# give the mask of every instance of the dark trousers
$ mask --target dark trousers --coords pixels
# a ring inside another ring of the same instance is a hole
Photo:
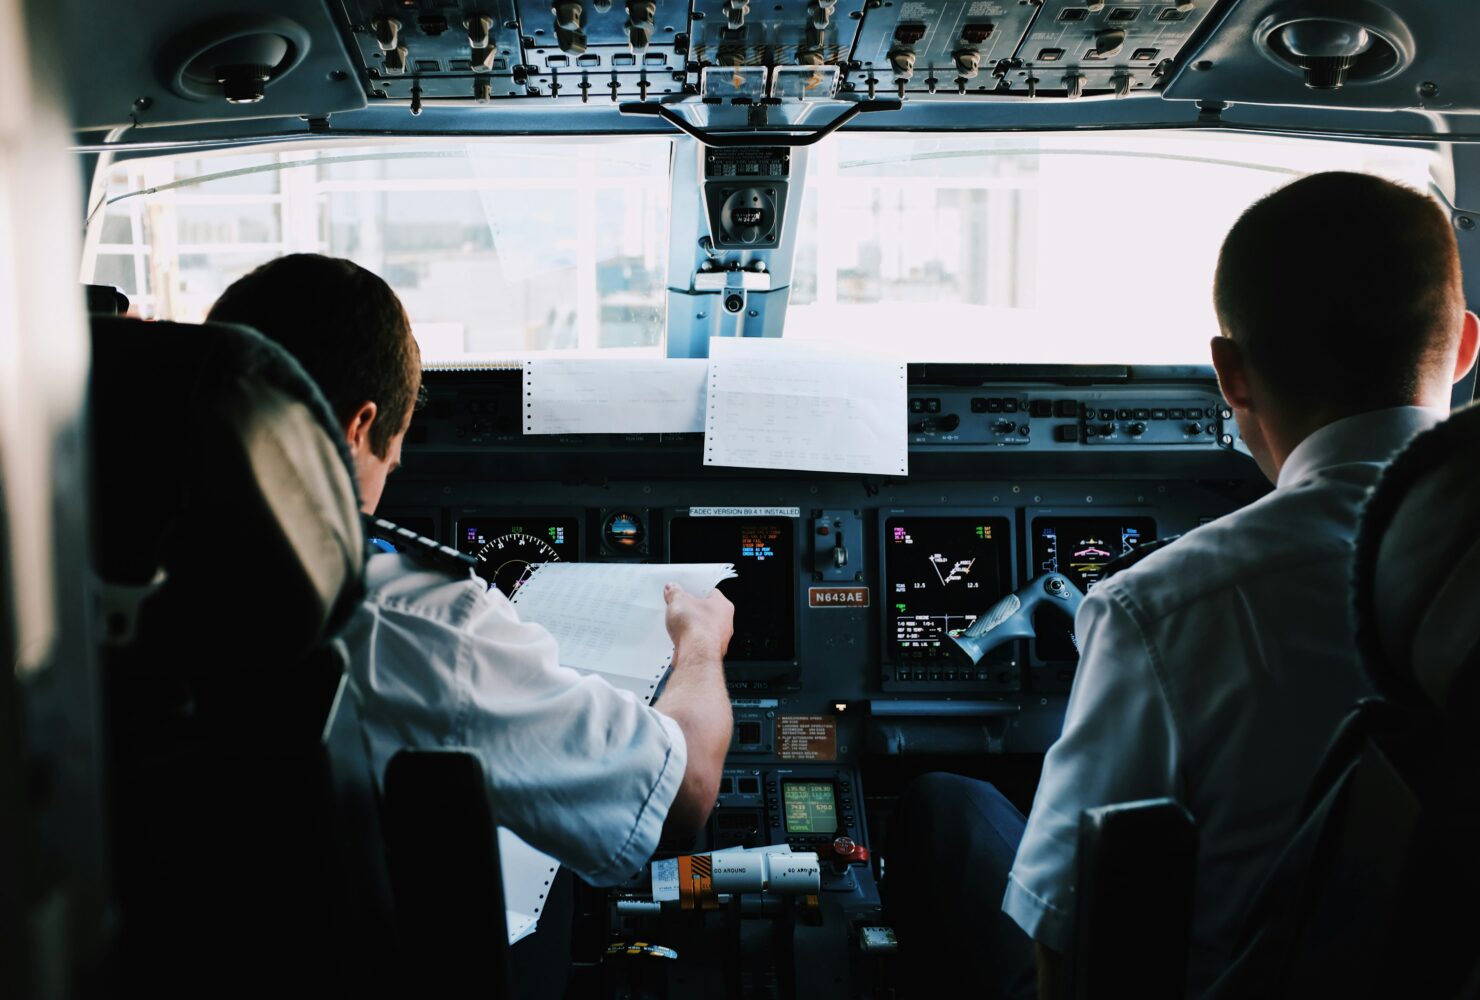
[[[1006,883],[1026,824],[1023,815],[991,784],[947,773],[931,773],[914,780],[901,796],[890,826],[883,888],[884,913],[898,936],[902,997],[950,997],[1031,998],[1037,995],[1033,943],[1001,909]]]

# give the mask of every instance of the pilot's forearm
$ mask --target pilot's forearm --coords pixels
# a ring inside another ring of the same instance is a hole
[[[654,707],[674,720],[683,732],[687,746],[687,763],[683,779],[670,811],[665,833],[685,840],[703,826],[717,798],[719,783],[730,741],[732,714],[724,679],[722,655],[717,645],[700,641],[680,643],[675,649],[672,671],[662,695]]]

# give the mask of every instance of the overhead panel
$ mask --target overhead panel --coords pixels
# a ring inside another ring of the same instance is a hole
[[[558,0],[516,0],[530,85],[535,96],[638,99],[682,93],[688,43],[688,5],[678,0]]]
[[[1159,90],[1213,8],[1216,0],[1129,0],[1119,3],[1078,0],[341,0],[348,34],[355,41],[369,98],[422,104],[442,100],[560,99],[569,103],[690,99],[747,105],[834,97],[895,96],[917,100],[1120,97]]]
[[[366,90],[372,99],[420,100],[478,100],[525,95],[523,56],[512,4],[505,0],[447,0],[409,4],[395,0],[344,0],[344,9],[363,64]]]
[[[1211,0],[1099,3],[1046,0],[1017,52],[1016,64],[1007,77],[1014,91],[1071,97],[1109,93],[1118,96],[1155,89],[1214,5]]]
[[[869,90],[906,96],[912,94],[985,92],[997,89],[1039,7],[1016,0],[909,0],[868,9],[845,86],[856,92]]]
[[[810,0],[806,2],[776,3],[745,0],[694,0],[689,68],[698,71],[708,68],[799,66],[845,66],[863,16],[863,0]]]

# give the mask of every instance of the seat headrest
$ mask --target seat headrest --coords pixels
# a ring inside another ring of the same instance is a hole
[[[1480,704],[1480,566],[1480,406],[1470,406],[1413,440],[1390,465],[1365,508],[1359,533],[1354,568],[1355,617],[1358,642],[1367,671],[1380,693],[1403,703],[1427,706],[1448,721],[1474,723]]]
[[[289,354],[251,329],[218,324],[188,325],[96,316],[93,321],[91,408],[95,571],[106,585],[147,586],[153,579],[163,581],[139,607],[131,647],[204,673],[292,662],[334,633],[361,596],[364,546],[353,467],[337,420],[313,382]]]

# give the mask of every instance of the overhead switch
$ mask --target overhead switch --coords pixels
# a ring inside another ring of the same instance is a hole
[[[401,75],[407,66],[408,52],[407,48],[400,44],[401,21],[391,17],[377,17],[371,21],[378,43],[383,55],[382,69],[389,75]]]

